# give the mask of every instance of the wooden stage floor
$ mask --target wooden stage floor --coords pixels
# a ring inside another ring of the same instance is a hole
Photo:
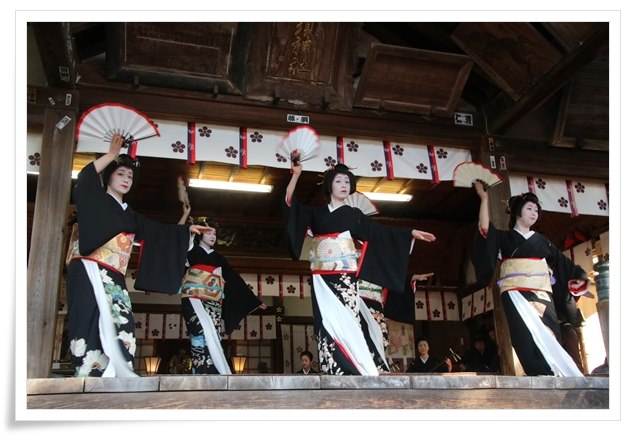
[[[590,376],[578,378],[483,375],[470,373],[434,374],[391,374],[377,376],[277,375],[164,375],[133,378],[48,378],[27,380],[27,409],[609,409],[609,376]]]

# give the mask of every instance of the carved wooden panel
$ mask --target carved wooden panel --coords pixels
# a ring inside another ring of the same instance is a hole
[[[351,109],[354,57],[354,41],[358,24],[346,23],[339,23],[283,22],[285,23],[256,23],[253,28],[243,98],[256,100],[277,102],[280,98],[299,105],[310,105],[334,109]]]
[[[609,150],[609,59],[608,46],[606,46],[591,63],[582,69],[562,92],[561,97],[561,102],[552,142],[553,145],[565,147],[574,147],[598,150]]]
[[[366,60],[356,91],[355,106],[367,108],[382,109],[403,112],[451,117],[458,102],[474,62],[467,56],[374,43]]]
[[[562,56],[553,45],[528,23],[463,23],[458,26],[452,35],[452,39],[478,64],[482,67],[492,80],[506,92],[513,100],[517,101],[545,74],[549,71],[561,60]]]
[[[163,86],[208,90],[214,92],[239,94],[233,71],[235,64],[241,61],[242,52],[237,39],[238,23],[206,23],[190,22],[178,23],[162,22],[160,23],[121,23],[108,26],[109,42],[107,53],[107,66],[110,79],[137,81],[141,84],[155,84]]]

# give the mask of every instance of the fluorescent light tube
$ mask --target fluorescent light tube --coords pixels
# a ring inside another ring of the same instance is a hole
[[[410,202],[413,196],[408,194],[394,194],[390,193],[368,192],[364,192],[362,193],[370,199],[370,200],[381,201]]]
[[[272,189],[271,185],[228,182],[198,179],[189,179],[189,186],[192,187],[225,190],[270,193]]]

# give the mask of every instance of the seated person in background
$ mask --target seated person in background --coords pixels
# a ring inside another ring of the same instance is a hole
[[[498,372],[500,369],[499,358],[496,352],[491,349],[487,350],[485,338],[481,336],[476,336],[473,340],[473,346],[462,357],[462,358],[458,364],[460,371],[487,372]]]
[[[409,373],[434,373],[451,372],[452,366],[451,360],[446,356],[441,362],[435,359],[429,355],[429,343],[427,339],[421,338],[417,343],[417,348],[419,356],[414,359],[406,372]]]
[[[319,373],[312,367],[313,355],[310,351],[304,350],[300,355],[301,362],[302,368],[296,373],[304,374]]]

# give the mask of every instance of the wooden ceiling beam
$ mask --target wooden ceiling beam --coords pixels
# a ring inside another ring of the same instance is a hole
[[[608,44],[609,36],[609,30],[608,23],[601,23],[599,27],[584,43],[567,55],[526,93],[514,104],[511,99],[506,99],[508,104],[502,107],[502,98],[496,108],[487,108],[487,117],[492,120],[489,124],[490,131],[495,134],[503,132],[523,117],[536,109],[552,96],[566,85],[568,81],[572,79],[582,67],[592,61],[604,44]]]
[[[75,61],[76,57],[74,50],[69,23],[51,22],[34,22],[29,24],[31,25],[36,39],[48,85],[51,87],[60,87],[66,89],[71,89],[75,87],[77,74]]]
[[[380,138],[406,142],[429,143],[467,149],[478,149],[483,132],[479,126],[470,127],[454,125],[452,119],[434,120],[411,114],[383,113],[379,111],[355,110],[348,112],[325,112],[286,107],[281,103],[275,107],[263,102],[247,101],[227,96],[213,100],[204,93],[179,91],[145,86],[133,89],[127,84],[102,83],[97,86],[89,86],[79,84],[81,111],[105,102],[117,102],[134,107],[151,117],[178,120],[196,120],[277,130],[290,129],[296,126],[287,122],[287,113],[309,115],[311,125],[323,135],[346,135],[365,138]]]

